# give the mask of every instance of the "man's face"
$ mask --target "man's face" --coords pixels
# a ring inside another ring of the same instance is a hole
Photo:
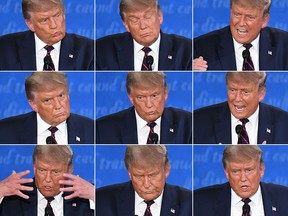
[[[232,4],[232,6],[230,12],[230,27],[233,38],[239,43],[242,44],[246,44],[251,42],[257,37],[261,30],[263,28],[267,26],[270,16],[268,15],[264,17],[263,16],[263,9],[246,7],[242,7],[236,4]]]
[[[52,126],[56,126],[61,123],[65,121],[70,115],[70,104],[68,92],[66,88],[62,87],[58,87],[51,91],[40,91],[35,94],[34,100],[29,100],[29,103],[33,110],[38,113],[43,120],[48,124]]]
[[[258,106],[259,102],[260,102],[264,99],[266,92],[264,88],[259,91],[259,85],[258,83],[250,82],[236,82],[229,80],[228,81],[227,87],[228,93],[228,103],[230,110],[230,111],[235,118],[240,119],[247,118],[251,116],[256,110]]]
[[[150,85],[148,88],[134,87],[130,90],[132,91],[128,95],[130,101],[134,106],[136,110],[136,111],[141,118],[148,122],[154,121],[160,117],[164,111],[165,103],[168,97],[168,92],[167,88],[160,86],[156,86]]]
[[[64,187],[63,186],[59,184],[59,180],[64,180],[63,173],[72,173],[72,169],[68,168],[67,164],[63,163],[55,162],[48,163],[43,161],[44,160],[36,159],[34,166],[35,184],[38,189],[44,197],[49,197],[54,196],[60,193],[60,187]]]
[[[123,23],[127,31],[131,33],[132,37],[140,44],[146,47],[147,47],[154,43],[157,39],[160,33],[160,25],[161,25],[163,21],[163,17],[162,12],[153,7],[154,8],[150,7],[142,10],[138,10],[133,12],[125,12],[125,17]]]
[[[259,161],[255,160],[251,160],[244,162],[240,163],[234,162],[227,162],[226,167],[226,169],[224,169],[226,176],[232,188],[236,194],[242,198],[247,198],[251,196],[256,193],[257,190],[260,182],[260,180],[264,174],[265,169],[264,164],[260,165]]]
[[[161,193],[164,188],[166,179],[169,175],[170,171],[170,166],[167,166],[165,169],[164,166],[157,166],[149,168],[144,169],[144,168],[133,167],[129,168],[128,173],[130,178],[132,182],[133,187],[140,197],[147,201],[149,200],[153,200],[160,196]]]
[[[25,21],[30,30],[36,33],[36,34],[42,41],[48,45],[52,45],[58,42],[64,38],[66,30],[65,15],[63,9],[59,6],[55,6],[57,7],[52,7],[50,10],[40,11],[31,12],[31,17],[30,19],[26,19]]]

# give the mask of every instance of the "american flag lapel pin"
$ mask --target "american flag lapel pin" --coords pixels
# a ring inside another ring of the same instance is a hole
[[[172,133],[175,131],[173,130],[175,129],[171,128],[168,130]]]
[[[77,203],[72,203],[73,208],[74,207],[77,207]]]
[[[269,50],[268,52],[269,53],[267,54],[272,56],[272,51]]]
[[[171,213],[175,214],[175,209],[171,208],[170,211]]]
[[[276,207],[272,206],[272,211],[276,212],[277,211]]]
[[[81,138],[80,140],[80,137],[76,136],[76,141],[80,142]]]
[[[73,54],[69,54],[69,58],[73,59],[74,57],[74,55]]]
[[[172,60],[172,55],[168,55],[168,59]]]
[[[267,127],[266,132],[270,134],[271,132],[272,131],[268,128]]]

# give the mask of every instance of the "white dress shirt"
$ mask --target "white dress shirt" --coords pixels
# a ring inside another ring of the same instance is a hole
[[[258,132],[259,114],[259,104],[255,112],[248,118],[249,120],[250,121],[246,123],[245,127],[248,134],[250,144],[257,144]],[[238,119],[236,119],[231,113],[231,130],[232,144],[237,144],[238,142],[238,136],[235,129],[238,124],[242,125],[242,122]]]
[[[256,39],[251,42],[252,46],[249,50],[250,54],[254,67],[255,71],[259,71],[259,42],[260,34],[259,34]],[[237,71],[242,71],[243,62],[243,58],[242,53],[246,48],[241,44],[239,43],[233,38],[234,47],[236,60]]]
[[[150,127],[146,124],[149,122],[147,122],[141,118],[138,114],[136,110],[135,111],[135,112],[137,128],[138,144],[146,144],[147,142],[148,136],[150,131]],[[160,133],[161,117],[155,121],[156,124],[154,128],[154,133],[157,133],[158,135],[158,143],[160,143]]]
[[[143,216],[145,212],[147,205],[144,201],[144,199],[140,197],[136,191],[135,192],[135,215],[139,216]],[[150,209],[153,216],[160,216],[162,200],[163,196],[163,190],[161,194],[158,198],[155,199],[153,204],[151,205]]]
[[[144,51],[142,51],[143,45],[142,45],[138,43],[133,39],[134,49],[134,70],[137,71],[141,71],[142,64],[144,56]],[[147,54],[152,56],[154,60],[152,66],[152,71],[158,71],[159,55],[160,39],[161,37],[159,33],[159,36],[157,40],[150,46],[148,47],[152,50]]]
[[[54,215],[57,216],[64,216],[63,211],[63,201],[62,192],[59,193],[59,194],[55,196],[53,201],[51,201],[51,206],[53,210]],[[37,204],[38,202],[37,211],[37,215],[40,216],[44,216],[45,214],[45,208],[47,204],[47,201],[44,196],[40,193],[38,189],[37,190]]]
[[[52,125],[47,124],[40,116],[37,112],[37,144],[46,144],[46,138],[49,136],[51,136],[51,132],[47,129]],[[65,120],[64,122],[63,122],[56,126],[58,129],[55,133],[55,138],[58,144],[68,144],[68,139],[67,124]]]
[[[260,185],[259,186],[255,194],[250,197],[251,202],[249,202],[250,208],[250,215],[253,216],[265,216],[264,211],[263,201],[262,196]],[[231,216],[241,216],[242,214],[242,207],[244,204],[241,197],[239,197],[231,188]]]
[[[46,56],[47,52],[48,51],[44,48],[47,44],[40,40],[34,32],[35,40],[35,45],[36,61],[36,65],[37,71],[43,71],[44,61],[44,57]],[[50,55],[52,59],[55,68],[55,72],[59,70],[59,61],[60,53],[61,41],[57,42],[58,43],[53,44],[54,49],[50,52]]]

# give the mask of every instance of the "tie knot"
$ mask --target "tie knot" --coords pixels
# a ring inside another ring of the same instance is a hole
[[[143,47],[142,50],[143,52],[144,50],[145,54],[146,56],[151,50],[151,48],[147,47]]]
[[[150,207],[153,203],[154,205],[154,200],[150,200],[148,201],[144,201],[147,205],[147,207]]]
[[[54,197],[45,197],[45,199],[49,202],[47,203],[51,203],[54,199]]]
[[[243,44],[243,45],[248,51],[252,46],[252,44],[250,43],[246,44]]]
[[[54,126],[50,126],[48,129],[53,135],[57,130],[58,132],[58,128]]]
[[[243,123],[241,124],[245,126],[247,122],[248,124],[249,120],[248,118],[243,118],[245,119],[241,119],[239,120]]]
[[[247,204],[252,201],[248,198],[244,199],[243,197],[242,202],[244,202],[244,204]]]
[[[49,54],[54,48],[53,46],[52,46],[46,45],[44,48],[46,49]]]
[[[152,130],[156,125],[156,123],[154,121],[152,122],[147,123],[147,127],[148,125]]]

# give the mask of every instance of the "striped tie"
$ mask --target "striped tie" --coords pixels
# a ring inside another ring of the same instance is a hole
[[[150,209],[151,205],[155,202],[152,200],[148,201],[144,201],[147,205],[144,215],[145,216],[152,216],[152,214]]]
[[[55,71],[55,69],[53,61],[50,54],[51,52],[54,48],[55,47],[47,45],[44,47],[47,51],[47,53],[45,57],[44,58],[44,62],[43,71]]]
[[[144,47],[143,46],[142,51],[144,51],[145,55],[144,53],[144,56],[142,64],[141,71],[148,71],[152,69],[148,67],[150,66],[148,65],[146,60],[147,60],[148,53],[152,50],[148,47]]]
[[[47,129],[51,132],[51,136],[55,142],[54,143],[54,144],[58,144],[57,143],[55,135],[56,131],[58,131],[58,128],[54,126],[51,126]]]
[[[47,204],[45,208],[45,215],[43,216],[54,216],[53,210],[51,206],[51,203],[54,199],[54,197],[45,197],[46,201],[47,199]]]
[[[154,144],[152,138],[152,134],[154,134],[154,128],[156,125],[156,124],[153,120],[153,122],[146,123],[148,124],[146,125],[150,127],[149,136],[148,134],[147,144]]]
[[[249,139],[247,131],[245,126],[247,122],[248,124],[249,120],[250,119],[245,118],[244,119],[240,119],[240,120],[242,123],[243,130],[242,131],[240,135],[240,142],[238,143],[243,144],[249,144]]]
[[[254,70],[254,65],[252,61],[252,58],[251,58],[249,49],[253,46],[252,45],[250,42],[249,44],[246,44],[242,45],[246,48],[242,53],[243,59],[244,57],[242,69],[244,71],[254,71],[255,69]]]

